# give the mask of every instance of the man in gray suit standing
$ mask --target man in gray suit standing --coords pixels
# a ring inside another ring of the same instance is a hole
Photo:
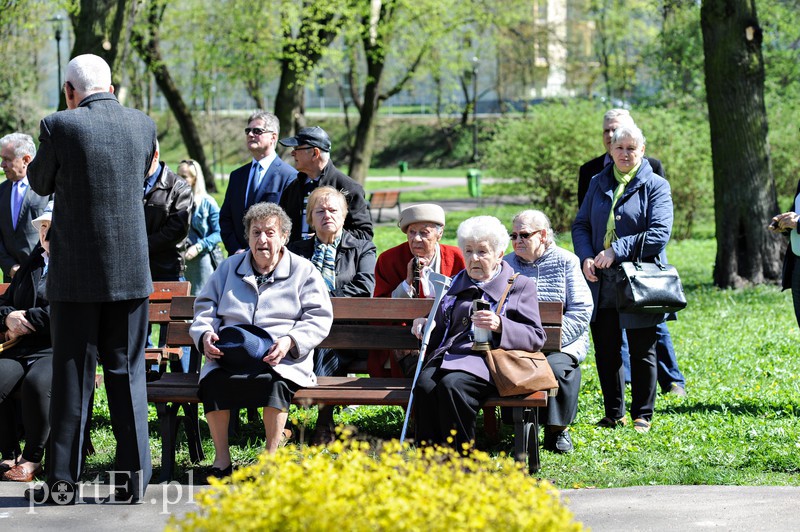
[[[27,167],[36,155],[36,149],[32,137],[22,133],[12,133],[0,138],[0,166],[5,174],[6,179],[0,186],[0,266],[3,272],[5,282],[10,282],[22,262],[26,260],[38,242],[39,236],[31,221],[42,215],[50,198],[40,196],[31,190],[27,176]]]
[[[117,442],[115,470],[111,479],[116,488],[112,501],[137,503],[141,500],[152,473],[148,434],[144,351],[148,318],[148,296],[152,290],[142,196],[142,187],[156,149],[156,124],[142,112],[123,107],[114,96],[110,68],[102,58],[87,54],[72,59],[66,69],[64,88],[68,110],[52,114],[41,121],[38,154],[27,169],[32,188],[41,195],[55,194],[53,215],[60,220],[50,236],[51,258],[46,288],[51,306],[51,331],[53,343],[53,377],[51,397],[51,428],[46,487],[26,490],[26,497],[36,502],[74,503],[77,495],[75,488],[83,468],[84,433],[98,356],[103,367],[112,428]]]

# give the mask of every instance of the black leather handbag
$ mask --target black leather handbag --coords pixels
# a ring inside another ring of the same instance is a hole
[[[632,262],[621,262],[618,268],[616,278],[617,300],[617,310],[622,313],[651,314],[659,314],[676,312],[686,307],[687,302],[680,278],[676,268],[669,264],[662,264],[656,255],[655,262],[642,262],[642,256],[646,232],[639,237]]]

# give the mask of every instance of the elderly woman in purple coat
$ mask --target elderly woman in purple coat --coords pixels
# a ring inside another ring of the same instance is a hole
[[[452,443],[457,450],[474,440],[477,413],[487,398],[497,394],[482,352],[474,350],[476,340],[487,340],[491,348],[539,351],[544,344],[546,337],[538,311],[536,285],[533,279],[523,276],[513,277],[515,272],[502,258],[509,242],[509,236],[502,223],[493,216],[479,216],[465,220],[457,229],[457,239],[467,267],[456,275],[435,316],[435,323],[425,355],[426,360],[414,390],[416,401],[416,441],[431,444],[445,444],[455,431]],[[427,318],[418,318],[411,327],[414,334],[420,337]],[[502,309],[497,307],[510,282],[511,288]],[[474,311],[472,306],[489,308]],[[473,306],[475,299],[485,302]]]

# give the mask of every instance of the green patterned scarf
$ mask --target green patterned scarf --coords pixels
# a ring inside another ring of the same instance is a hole
[[[611,208],[607,222],[607,226],[604,241],[604,249],[610,248],[612,242],[618,239],[615,228],[615,214],[614,209],[618,201],[624,193],[626,187],[635,176],[642,163],[638,163],[629,173],[622,173],[614,164],[613,169],[613,173],[618,185],[613,195]]]

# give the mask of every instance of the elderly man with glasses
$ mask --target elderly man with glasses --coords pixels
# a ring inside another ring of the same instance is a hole
[[[369,205],[365,198],[364,190],[361,185],[336,168],[330,159],[331,143],[329,136],[320,126],[300,128],[294,137],[285,138],[278,141],[284,146],[291,147],[296,169],[300,172],[296,181],[286,189],[280,201],[280,205],[286,212],[292,221],[292,229],[289,242],[313,237],[313,231],[309,228],[306,216],[306,208],[309,196],[313,190],[319,186],[331,186],[346,194],[348,205],[348,213],[344,223],[344,230],[349,232],[358,239],[371,240],[373,236],[373,228]]]
[[[249,117],[247,126],[244,130],[247,147],[253,157],[251,162],[235,170],[231,174],[223,203],[220,209],[219,220],[222,241],[230,256],[245,251],[249,248],[244,233],[243,217],[248,208],[258,202],[278,203],[285,190],[297,178],[297,170],[279,158],[275,150],[280,126],[278,118],[274,114],[258,110]]]

